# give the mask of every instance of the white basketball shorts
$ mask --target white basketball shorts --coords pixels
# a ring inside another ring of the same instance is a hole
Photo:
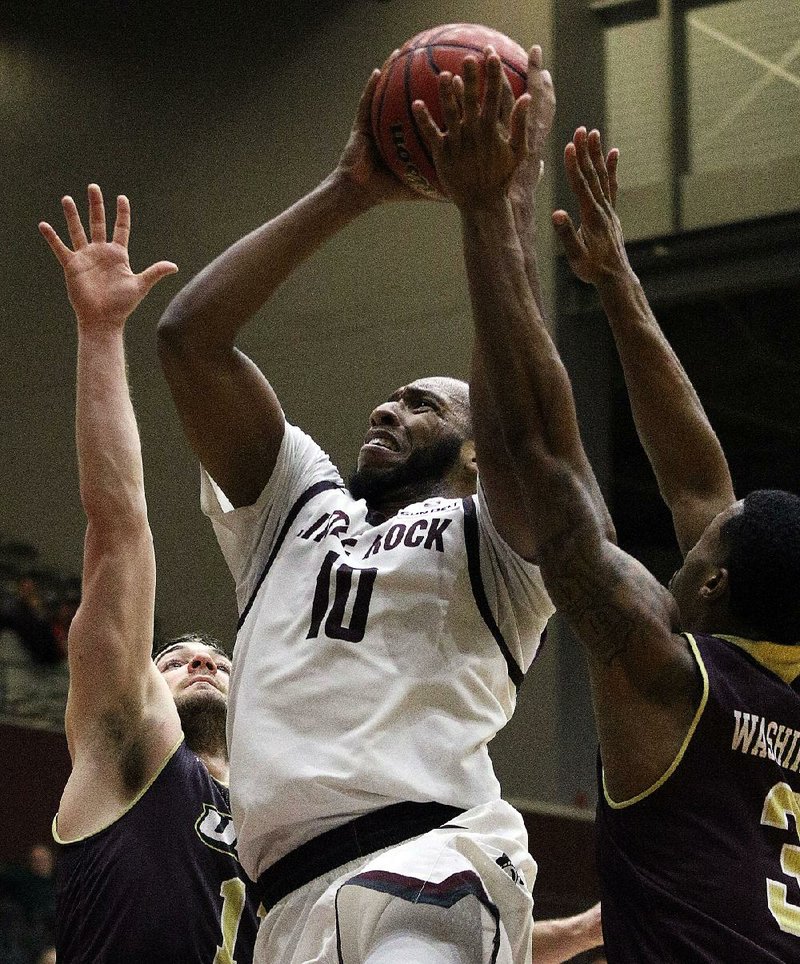
[[[527,834],[520,813],[500,799],[465,812],[443,826],[401,844],[340,866],[287,895],[266,914],[259,931],[253,964],[488,964],[531,964],[532,890],[537,868],[527,849]]]

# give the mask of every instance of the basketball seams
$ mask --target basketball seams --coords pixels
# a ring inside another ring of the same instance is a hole
[[[412,95],[412,73],[411,68],[414,57],[409,55],[404,73],[404,88],[407,116],[417,142],[432,172],[432,176],[426,177],[432,188],[440,190],[437,177],[433,158],[421,136],[411,105],[416,98]],[[417,53],[416,50],[409,53]]]
[[[437,50],[466,50],[482,54],[484,48],[475,47],[465,44],[457,44],[439,43],[441,44],[428,45],[424,48],[418,48],[433,51],[434,46]],[[516,67],[513,63],[509,61],[498,51],[503,67],[507,69],[523,80],[527,81],[527,72]],[[442,72],[433,59],[432,52],[429,61],[437,70],[437,72]]]
[[[435,120],[441,125],[437,78],[445,70],[455,75],[463,74],[463,59],[469,55],[481,56],[490,43],[497,51],[505,73],[517,97],[527,87],[527,56],[523,48],[508,37],[492,29],[472,24],[455,24],[429,30],[408,41],[384,64],[374,96],[372,115],[373,135],[385,163],[396,175],[421,193],[431,197],[429,188],[441,197],[441,188],[436,173],[433,157],[424,140],[411,106],[418,99],[427,103]]]
[[[407,50],[417,49],[425,46],[455,44],[467,44],[473,49],[469,41],[464,39],[462,35],[474,35],[479,34],[484,37],[483,46],[477,49],[483,50],[487,45],[507,47],[509,44],[521,50],[523,49],[506,35],[496,29],[477,24],[467,23],[456,23],[433,28],[418,34],[403,45],[399,50],[403,53]]]
[[[380,134],[384,106],[389,86],[389,80],[392,72],[397,62],[395,60],[382,75],[379,81],[379,87],[376,94],[380,91],[380,95],[377,104],[377,111],[373,113],[372,123],[373,131],[377,137],[380,153],[385,154],[386,148],[382,141]]]
[[[483,47],[475,46],[465,43],[427,43],[400,52],[391,63],[392,66],[402,60],[407,59],[419,52],[427,52],[427,60],[440,72],[441,70],[432,59],[432,52],[434,48],[442,50],[462,50],[480,54],[484,51]],[[503,66],[522,80],[527,80],[527,70],[516,66],[511,60],[507,59],[502,52],[498,51]]]
[[[433,28],[418,35],[407,42],[409,50],[416,49],[435,44],[440,38],[469,26],[466,24],[451,24],[436,28]]]

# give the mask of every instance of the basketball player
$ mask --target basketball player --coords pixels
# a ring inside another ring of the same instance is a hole
[[[512,465],[488,403],[479,345],[469,385],[449,377],[425,377],[397,388],[372,411],[349,488],[320,446],[286,420],[275,393],[261,371],[234,346],[239,331],[301,263],[333,235],[376,204],[411,198],[410,192],[378,163],[368,116],[378,71],[365,87],[349,142],[334,172],[307,196],[226,250],[175,297],[159,325],[159,355],[186,433],[205,470],[202,499],[236,583],[240,615],[228,717],[233,812],[242,864],[258,884],[266,911],[256,947],[260,962],[530,961],[531,949],[531,888],[535,873],[520,815],[502,800],[486,747],[513,712],[517,688],[535,653],[552,607],[540,583]],[[531,55],[530,86],[539,108],[532,120],[532,153],[513,186],[524,229],[553,115],[553,89],[537,48]]]
[[[673,507],[686,560],[667,590],[608,538],[606,521],[584,476],[584,458],[570,384],[525,278],[506,186],[515,159],[506,139],[475,121],[466,92],[459,98],[444,78],[442,92],[448,118],[448,133],[439,132],[423,107],[415,111],[442,181],[461,210],[465,250],[477,330],[489,333],[483,358],[488,371],[507,375],[493,378],[493,396],[507,445],[514,450],[536,552],[548,591],[587,649],[602,761],[598,832],[605,945],[609,962],[785,962],[800,957],[800,774],[800,594],[800,498],[785,492],[761,491],[735,502],[718,467],[725,461],[709,428],[708,479],[716,479],[689,508]],[[666,348],[627,261],[612,201],[616,194],[616,157],[608,167],[598,137],[580,129],[565,151],[566,170],[582,209],[579,232],[563,211],[553,216],[571,259],[602,292],[617,338],[637,340],[653,368],[652,402],[637,399],[639,427],[680,405],[685,410],[671,431],[696,430],[698,403],[683,373]]]
[[[54,836],[60,847],[57,876],[57,947],[60,964],[91,961],[95,964],[202,964],[251,961],[256,928],[256,904],[237,861],[226,785],[228,774],[225,722],[230,662],[218,644],[209,638],[187,635],[164,649],[155,662],[151,658],[156,569],[145,501],[139,437],[127,386],[123,330],[128,317],[157,281],[178,269],[162,261],[135,276],[128,265],[129,200],[119,196],[113,239],[107,242],[103,197],[97,185],[88,186],[90,231],[87,239],[74,200],[65,196],[63,206],[72,247],[66,246],[48,223],[39,227],[64,270],[68,295],[76,314],[78,338],[76,432],[81,498],[87,516],[81,604],[70,628],[68,644],[70,683],[65,723],[72,768],[54,824]]]

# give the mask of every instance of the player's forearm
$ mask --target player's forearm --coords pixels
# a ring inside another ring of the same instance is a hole
[[[545,312],[541,289],[536,249],[537,231],[535,216],[535,196],[533,187],[527,192],[516,186],[511,195],[511,200],[515,226],[523,254],[526,276],[533,296],[536,301],[540,311],[544,318]]]
[[[71,754],[104,740],[110,725],[116,736],[136,732],[144,712],[154,613],[155,565],[152,536],[147,517],[139,436],[127,383],[122,329],[79,329],[76,395],[76,437],[81,496],[87,517],[82,576],[81,605],[70,626],[68,645],[70,689],[65,721]]]
[[[169,305],[159,325],[159,340],[162,351],[181,346],[200,351],[231,348],[237,333],[299,266],[329,239],[369,207],[369,201],[350,184],[346,177],[333,173],[316,188],[289,208],[227,249],[182,289]]]
[[[541,418],[543,396],[547,391],[543,377],[530,381],[536,360],[544,353],[550,354],[549,339],[542,337],[541,315],[528,283],[522,249],[515,227],[510,203],[504,201],[491,208],[462,211],[462,234],[475,333],[475,352],[504,431],[516,425],[523,430],[542,434],[544,428]],[[534,406],[529,406],[531,389],[536,397]]]
[[[600,905],[598,904],[587,911],[568,918],[536,921],[533,930],[533,964],[560,964],[603,943],[600,913]]]
[[[538,176],[530,187],[531,178],[522,183],[528,187],[527,191],[519,184],[514,185],[510,194],[515,226],[523,253],[526,277],[542,318],[546,317],[541,288],[536,251],[537,228],[535,218],[535,193],[538,180]],[[603,496],[593,472],[585,456],[581,452],[580,463],[587,486],[591,494],[599,516],[604,520],[604,528],[611,541],[616,541],[616,533]]]
[[[482,347],[481,330],[491,326],[491,312],[497,307],[497,302],[491,302],[485,307],[474,304],[474,300],[487,293],[489,283],[484,278],[476,279],[471,289],[473,300],[473,310],[476,321],[476,339],[472,354],[469,383],[472,411],[478,415],[473,418],[478,454],[489,454],[496,459],[502,453],[502,458],[508,458],[502,430],[485,369],[486,361]],[[532,220],[533,210],[533,195],[516,185],[509,193],[513,223],[521,254],[529,289],[540,311],[543,312],[535,251],[536,230]],[[482,266],[472,267],[470,275],[474,276]],[[469,241],[465,238],[465,251],[469,258]],[[513,237],[500,243],[513,245]],[[480,261],[480,253],[476,251],[475,258]]]
[[[117,532],[123,527],[146,527],[147,522],[140,440],[127,385],[123,335],[121,329],[79,330],[76,399],[76,436],[81,498],[85,511],[96,532]]]
[[[471,375],[480,379],[476,400],[490,399],[492,408],[473,407],[475,438],[510,460],[534,546],[549,545],[577,526],[589,528],[596,538],[613,538],[613,528],[581,444],[570,382],[529,286],[521,248],[508,208],[462,217],[466,260],[475,324],[475,345]]]
[[[597,286],[600,299],[609,321],[622,365],[636,428],[654,470],[663,496],[671,508],[688,495],[709,500],[733,501],[733,490],[725,456],[697,395],[682,366],[656,321],[640,283],[633,272],[610,278]]]
[[[464,248],[475,329],[475,354],[482,368],[505,441],[512,454],[522,445],[540,449],[553,457],[571,456],[577,428],[569,381],[528,283],[523,254],[514,225],[510,206],[462,214]],[[473,418],[480,418],[481,412],[473,412]]]

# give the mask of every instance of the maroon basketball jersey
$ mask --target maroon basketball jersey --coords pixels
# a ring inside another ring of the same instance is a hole
[[[102,831],[76,842],[60,845],[57,864],[57,953],[60,964],[251,964],[257,926],[257,899],[237,859],[227,789],[210,776],[204,764],[182,742],[148,789],[124,815]]]
[[[602,902],[603,929],[609,964],[724,962],[728,964],[783,964],[800,960],[800,690],[795,672],[800,670],[800,648],[762,644],[750,648],[775,655],[783,674],[770,670],[735,642],[712,636],[688,635],[704,679],[704,694],[692,734],[672,774],[635,802],[611,806],[601,787],[596,828]]]

